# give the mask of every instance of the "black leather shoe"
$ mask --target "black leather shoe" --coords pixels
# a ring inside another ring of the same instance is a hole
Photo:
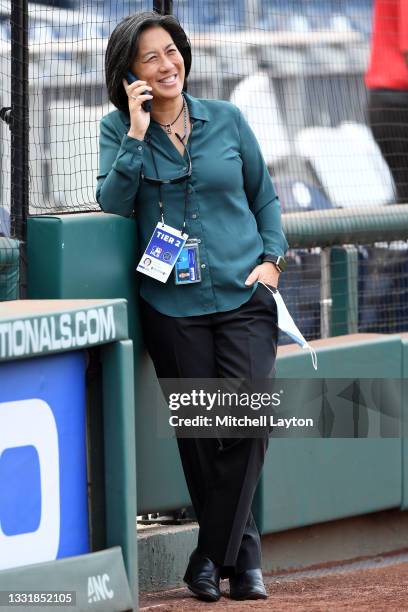
[[[196,595],[200,599],[205,601],[214,602],[219,600],[221,595],[219,587],[220,579],[220,568],[212,562],[209,558],[202,556],[196,550],[191,554],[190,559],[184,578],[190,591]]]
[[[230,597],[235,600],[249,600],[266,599],[267,595],[264,584],[261,569],[252,569],[237,573],[229,578],[230,586]]]

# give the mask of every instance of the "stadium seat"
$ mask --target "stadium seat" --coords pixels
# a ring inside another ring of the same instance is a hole
[[[282,207],[282,212],[286,213],[299,212],[305,212],[313,210],[317,210],[332,209],[333,207],[331,203],[318,187],[309,184],[299,179],[293,178],[294,179],[278,180],[274,181],[275,190],[279,195],[280,200]]]
[[[305,31],[309,30],[316,31],[322,30],[343,31],[358,31],[366,38],[371,34],[371,20],[372,4],[371,0],[322,0],[267,0],[261,4],[257,27],[267,30],[288,31]]]
[[[97,106],[84,106],[79,102],[72,100],[68,109],[65,102],[55,102],[50,110],[50,151],[49,174],[48,180],[51,200],[57,209],[62,209],[66,207],[72,209],[87,205],[88,211],[94,200],[95,170],[98,166],[99,144],[98,145],[99,121],[103,115],[113,109],[113,105]],[[84,139],[84,125],[87,125],[87,137]],[[96,204],[93,208],[98,208]]]
[[[333,204],[342,208],[371,206],[381,206],[395,201],[391,174],[368,127],[350,122],[341,124],[338,128],[325,128],[317,127],[304,129],[298,133],[296,139],[296,149],[298,154],[309,160]]]
[[[272,165],[290,154],[291,149],[287,132],[279,107],[278,101],[274,91],[271,80],[266,72],[260,71],[241,80],[231,94],[230,101],[240,108],[258,140],[265,160],[268,165]]]
[[[354,29],[361,33],[367,40],[371,36],[372,20],[373,4],[372,0],[349,0],[344,8],[344,13],[350,21]]]
[[[234,2],[221,2],[218,0],[180,0],[174,4],[174,13],[186,28],[201,31],[229,31],[245,28],[245,0],[237,0]]]

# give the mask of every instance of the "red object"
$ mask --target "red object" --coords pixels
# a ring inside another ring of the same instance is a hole
[[[376,89],[380,88],[402,90],[408,90],[408,70],[404,55],[408,50],[408,0],[375,0],[370,62],[365,77],[366,86],[370,89]]]

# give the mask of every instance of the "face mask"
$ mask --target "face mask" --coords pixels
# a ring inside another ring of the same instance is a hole
[[[317,357],[315,351],[307,342],[293,320],[279,292],[277,289],[273,290],[261,281],[259,281],[273,296],[277,305],[278,325],[279,329],[288,335],[303,348],[309,350],[311,355],[313,367],[317,371]]]

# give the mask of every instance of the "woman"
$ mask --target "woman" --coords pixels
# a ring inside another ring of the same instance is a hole
[[[111,35],[106,52],[106,79],[110,99],[117,109],[101,119],[100,144],[100,168],[97,187],[97,199],[104,212],[136,216],[141,250],[141,314],[146,344],[159,378],[268,378],[274,367],[277,339],[276,307],[273,296],[259,281],[271,286],[277,286],[287,244],[281,228],[280,206],[255,137],[237,108],[226,101],[200,100],[185,93],[191,64],[191,49],[185,33],[175,17],[142,12],[123,19]],[[192,592],[206,601],[218,601],[220,577],[229,577],[231,597],[237,599],[266,598],[261,569],[260,539],[251,511],[251,504],[263,463],[268,441],[266,434],[262,437],[227,440],[207,439],[177,439],[187,484],[200,527],[197,549],[191,555],[184,579]],[[189,276],[188,265],[180,275],[161,282],[150,275],[153,265],[164,266],[160,245],[145,251],[157,224],[162,222],[180,236],[186,233],[194,242],[194,272]],[[146,112],[141,105],[151,100],[151,112]],[[148,269],[142,265],[146,254],[151,259]],[[131,84],[127,78],[130,70],[136,79]]]

